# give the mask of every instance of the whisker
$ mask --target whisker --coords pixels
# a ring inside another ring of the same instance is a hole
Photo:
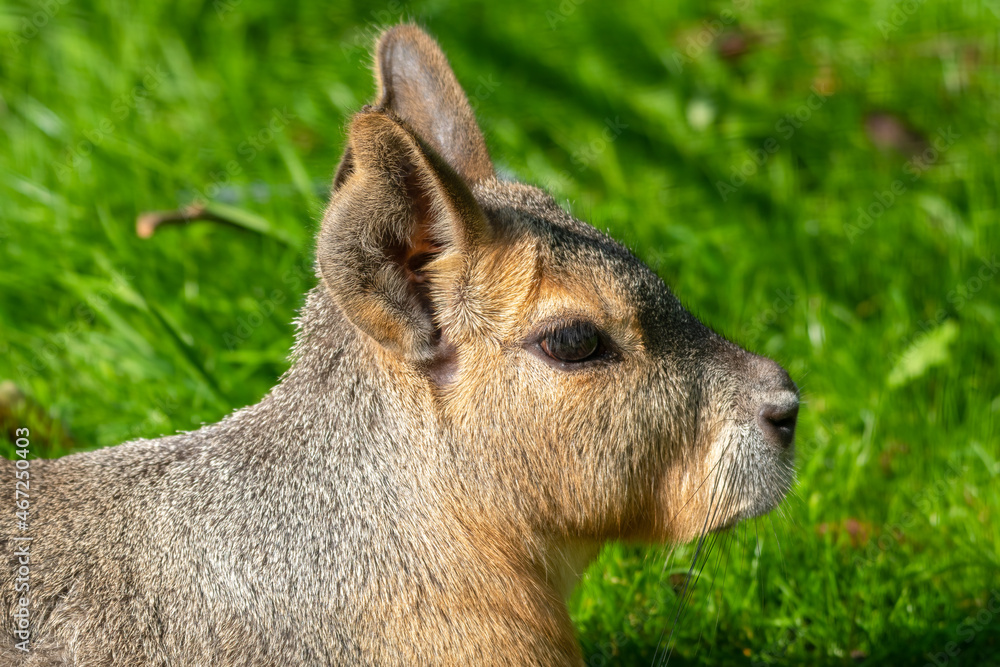
[[[717,497],[717,493],[722,469],[717,465],[724,460],[720,455],[720,460],[712,469],[718,468],[709,502],[709,506],[697,544],[692,562],[685,579],[684,586],[679,597],[676,610],[667,641],[666,655],[663,664],[667,664],[672,655],[673,649],[671,642],[686,602],[689,597],[688,593],[692,586],[692,576],[702,553],[706,540],[706,530],[712,517]],[[653,658],[653,665],[660,664],[657,658],[663,643],[663,632],[662,630]]]
[[[720,454],[718,460],[706,474],[704,478],[695,490],[690,494],[688,498],[677,511],[676,511],[668,522],[668,526],[697,495],[700,490],[708,480],[711,475],[726,459],[726,455],[731,444],[731,440],[727,442],[724,450]]]
[[[671,641],[676,628],[679,624],[683,611],[688,605],[710,555],[719,539],[719,533],[709,535],[708,548],[701,554],[702,548],[706,539],[706,530],[709,525],[713,525],[717,516],[726,516],[736,500],[730,492],[732,484],[737,479],[731,474],[737,468],[739,461],[735,458],[729,461],[724,474],[717,475],[705,521],[703,525],[697,549],[680,598],[677,611],[668,641],[668,651],[664,665],[668,663],[674,648]],[[698,567],[699,556],[701,556],[701,566]],[[727,444],[726,451],[732,442],[731,439]],[[721,476],[722,488],[718,488]],[[697,574],[691,577],[697,568]]]
[[[776,547],[778,552],[779,558],[779,562],[781,565],[782,573],[787,579],[788,575],[786,564],[783,558],[783,555],[780,548],[780,541],[778,538],[777,533],[775,529],[773,520],[771,518],[768,514],[768,519],[774,536],[776,541]]]

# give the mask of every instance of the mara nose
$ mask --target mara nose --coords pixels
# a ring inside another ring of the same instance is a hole
[[[757,422],[766,442],[777,449],[787,449],[792,446],[799,407],[798,388],[784,369],[776,361],[755,355],[754,364],[756,390],[754,394],[757,400]]]
[[[799,406],[797,397],[789,392],[784,394],[780,400],[764,404],[759,410],[757,420],[767,442],[779,448],[784,449],[788,448],[794,441],[794,434]]]

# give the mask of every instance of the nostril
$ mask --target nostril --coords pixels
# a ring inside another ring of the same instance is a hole
[[[799,407],[797,402],[783,405],[773,404],[764,404],[758,414],[758,420],[760,427],[768,441],[777,446],[787,448],[793,441],[795,428]]]
[[[766,405],[761,411],[761,416],[777,428],[794,428],[797,418],[798,406],[782,407],[774,405]]]

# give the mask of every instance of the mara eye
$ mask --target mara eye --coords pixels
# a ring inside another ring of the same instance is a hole
[[[601,336],[596,326],[589,322],[578,322],[552,329],[540,339],[539,344],[543,352],[552,359],[566,363],[578,363],[592,360],[601,357],[604,351]]]

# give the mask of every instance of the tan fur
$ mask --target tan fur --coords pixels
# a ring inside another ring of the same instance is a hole
[[[2,665],[279,665],[306,664],[574,665],[582,662],[564,600],[586,566],[607,540],[684,541],[774,508],[791,483],[796,389],[782,368],[719,337],[683,309],[659,278],[619,244],[569,215],[539,188],[497,179],[468,102],[435,42],[415,26],[399,26],[382,35],[376,53],[378,102],[356,114],[315,248],[318,280],[302,312],[290,369],[265,399],[199,431],[33,464],[32,652],[0,649]],[[603,341],[593,359],[572,362],[549,354],[549,333],[593,324]],[[19,598],[8,578],[0,604],[9,620]],[[13,554],[11,526],[5,522],[0,539]],[[785,416],[763,418],[767,405]]]

